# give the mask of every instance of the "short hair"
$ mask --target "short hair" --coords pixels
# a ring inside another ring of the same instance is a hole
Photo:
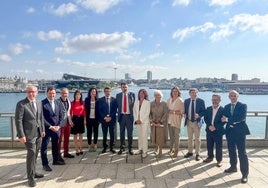
[[[190,88],[189,93],[192,93],[190,92],[195,91],[197,93],[198,93],[198,89],[196,88]]]
[[[174,97],[172,95],[172,91],[175,90],[179,91],[178,92],[178,96],[180,97],[181,96],[181,92],[179,88],[179,87],[176,86],[172,88],[170,94],[171,97]]]
[[[154,90],[154,95],[158,94],[162,97],[160,98],[163,98],[163,94],[161,90]]]
[[[56,92],[56,88],[53,86],[48,86],[46,92],[48,93],[50,91],[55,90]]]
[[[123,85],[127,85],[127,83],[125,82],[121,82],[120,86],[121,85],[122,86]]]
[[[108,89],[110,90],[111,88],[107,86],[107,87],[104,88],[104,91]]]
[[[229,93],[230,96],[231,93],[235,93],[237,97],[239,97],[239,93],[235,90],[231,90]]]
[[[221,101],[221,95],[217,93],[215,93],[211,96],[214,97],[218,97]]]

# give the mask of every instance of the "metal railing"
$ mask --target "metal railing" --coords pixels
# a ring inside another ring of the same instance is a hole
[[[15,114],[13,113],[0,113],[0,123],[4,118],[5,120],[4,122],[9,124],[9,126],[5,126],[6,129],[8,127],[9,130],[8,131],[9,135],[3,135],[1,137],[1,131],[3,131],[2,126],[4,126],[0,124],[0,141],[2,140],[11,142],[11,147],[13,147],[14,143],[18,141],[17,137],[17,133],[15,125]],[[265,136],[259,139],[262,140],[268,140],[268,111],[248,111],[247,113],[247,117],[251,117],[255,118],[264,117],[265,119],[263,122],[262,120],[263,126],[265,126],[264,135]],[[118,139],[118,134],[116,130],[115,133],[115,138]],[[249,128],[252,128],[250,127],[254,125],[249,125]]]

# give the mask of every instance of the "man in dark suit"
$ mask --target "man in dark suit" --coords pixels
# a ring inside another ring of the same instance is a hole
[[[249,168],[248,159],[246,152],[246,135],[250,135],[250,132],[246,123],[247,107],[247,105],[242,103],[238,101],[239,94],[237,91],[233,90],[229,92],[229,98],[231,102],[224,107],[223,117],[222,118],[222,122],[227,122],[226,128],[225,132],[227,141],[229,155],[230,161],[230,168],[226,169],[224,173],[230,173],[237,172],[237,155],[236,148],[238,151],[238,155],[240,163],[240,170],[242,174],[241,184],[242,183],[247,183],[248,179]]]
[[[133,119],[134,121],[133,112],[133,108],[135,100],[135,94],[131,92],[128,92],[128,87],[127,83],[121,83],[121,88],[122,92],[116,95],[116,101],[118,108],[118,120],[120,127],[120,149],[118,153],[120,156],[125,149],[125,129],[127,129],[128,144],[129,154],[132,155],[134,154],[132,150],[133,130]]]
[[[221,167],[222,165],[221,163],[222,159],[222,139],[224,131],[224,124],[226,124],[221,121],[221,119],[223,115],[223,109],[224,109],[220,104],[221,100],[221,96],[218,94],[213,94],[212,97],[212,106],[209,106],[206,110],[206,114],[205,112],[204,119],[206,124],[206,128],[207,154],[207,158],[202,162],[208,163],[212,161],[214,157],[213,151],[214,145],[215,143],[216,147],[216,153],[217,167]]]
[[[103,134],[103,148],[102,153],[105,153],[107,149],[108,146],[106,142],[107,142],[107,135],[109,129],[110,141],[110,152],[115,153],[117,153],[116,152],[113,147],[114,147],[114,140],[115,142],[114,134],[116,122],[116,117],[117,107],[116,100],[115,98],[111,96],[111,90],[109,87],[105,87],[104,92],[105,96],[101,97],[98,101],[98,107],[99,121],[101,122]]]
[[[188,158],[192,156],[193,156],[193,135],[195,138],[195,143],[196,161],[200,161],[200,157],[199,152],[200,154],[201,139],[200,137],[201,127],[203,123],[203,117],[205,113],[206,107],[205,109],[205,104],[204,100],[197,97],[198,90],[195,88],[191,88],[189,91],[190,98],[186,99],[184,103],[185,111],[185,125],[187,125],[188,141],[188,153],[183,157]]]
[[[48,87],[47,90],[47,98],[43,100],[42,100],[45,129],[46,133],[45,137],[42,140],[41,152],[41,156],[43,168],[46,171],[52,171],[52,170],[48,164],[47,152],[47,148],[51,137],[52,147],[53,165],[63,165],[66,163],[63,161],[59,161],[58,144],[60,133],[60,125],[62,118],[62,112],[61,105],[58,100],[55,100],[56,95],[56,91],[54,87]]]
[[[38,154],[41,144],[41,137],[45,137],[45,132],[43,115],[42,106],[41,102],[36,100],[36,97],[38,93],[36,86],[27,86],[27,97],[17,103],[15,114],[15,121],[18,137],[21,143],[24,143],[27,150],[27,155],[26,159],[27,171],[28,185],[31,187],[37,186],[34,178],[41,178],[45,176],[42,174],[36,173],[36,162]]]

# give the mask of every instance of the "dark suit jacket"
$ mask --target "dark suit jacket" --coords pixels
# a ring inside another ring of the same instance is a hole
[[[108,105],[106,101],[106,97],[105,96],[98,99],[98,113],[99,121],[102,123],[106,123],[106,121],[104,119],[108,113],[111,118],[111,123],[114,124],[116,123],[116,119],[117,107],[116,99],[114,97],[110,97],[110,114],[109,112]]]
[[[135,100],[135,94],[131,92],[128,92],[128,101],[130,113],[131,121],[135,120],[134,119],[133,114],[133,108]],[[121,120],[122,104],[122,91],[120,94],[119,92],[116,96],[116,101],[118,109],[118,119],[119,123]]]
[[[90,113],[90,104],[91,106],[90,102],[91,98],[90,97],[86,97],[85,102],[86,119],[87,123],[89,121]],[[98,106],[98,99],[95,103],[95,119],[99,120],[97,119],[99,119],[98,114],[98,108],[97,110]]]
[[[45,131],[43,114],[42,105],[40,101],[36,101],[37,113],[37,115],[35,116],[29,100],[27,99],[29,98],[25,98],[17,103],[15,114],[15,121],[17,132],[17,134],[19,138],[24,137],[26,137],[26,140],[32,139],[37,136],[38,130],[38,126],[39,128],[40,134]]]
[[[224,110],[223,115],[227,117],[228,119],[228,121],[226,127],[226,136],[230,131],[234,131],[234,133],[239,134],[249,135],[250,133],[250,132],[246,123],[247,107],[247,105],[240,102],[237,102],[235,106],[235,108],[233,112],[233,115],[231,115],[231,103],[226,105],[224,108]]]
[[[55,112],[53,112],[52,108],[48,99],[47,98],[43,100],[42,99],[43,111],[44,119],[45,129],[48,130],[50,126],[59,126],[61,125],[62,117],[61,105],[58,100],[55,99],[54,101],[55,103]]]
[[[211,124],[213,113],[213,107],[211,106],[207,108],[205,113],[204,118],[206,125],[206,130],[207,134],[211,134],[222,135],[224,134],[224,124],[226,124],[222,122],[221,119],[223,115],[223,111],[224,109],[221,105],[219,108],[215,116],[213,124],[216,130],[212,131],[209,130],[209,127]]]
[[[195,99],[196,105],[195,103],[196,107],[196,113],[199,114],[200,117],[197,120],[198,123],[202,123],[203,119],[203,117],[205,113],[206,108],[205,107],[205,103],[203,99],[197,98]],[[189,107],[191,102],[191,98],[189,98],[184,101],[185,114],[186,114],[185,120],[185,124],[186,126],[187,122],[189,116],[188,111],[189,113]]]

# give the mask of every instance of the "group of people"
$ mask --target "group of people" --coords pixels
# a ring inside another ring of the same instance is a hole
[[[196,96],[198,91],[195,87],[189,90],[189,98],[184,101],[181,97],[181,91],[177,86],[171,89],[170,96],[167,101],[163,101],[163,93],[159,90],[154,91],[154,98],[150,103],[146,89],[139,89],[137,99],[135,99],[135,94],[129,91],[127,83],[121,83],[121,92],[116,95],[116,97],[111,96],[111,88],[104,87],[104,97],[98,98],[98,92],[96,88],[89,88],[88,95],[84,101],[81,91],[75,91],[72,102],[69,98],[69,92],[67,88],[62,88],[60,97],[56,100],[56,89],[53,87],[48,87],[46,93],[47,97],[41,101],[35,100],[38,93],[37,87],[28,85],[26,98],[18,102],[16,107],[15,118],[16,126],[20,142],[24,143],[27,150],[27,159],[26,157],[28,185],[32,187],[36,186],[35,178],[41,178],[45,175],[36,172],[36,161],[40,148],[43,168],[46,171],[52,171],[47,158],[47,148],[51,139],[52,151],[53,165],[64,165],[66,161],[62,158],[61,149],[63,143],[63,157],[68,158],[74,158],[75,156],[69,153],[69,140],[70,134],[73,134],[74,141],[75,155],[79,156],[83,154],[83,133],[87,127],[87,139],[89,152],[96,152],[98,139],[99,124],[101,124],[103,135],[103,144],[102,153],[109,151],[115,154],[115,127],[118,119],[120,130],[120,147],[118,153],[120,156],[126,149],[126,129],[128,143],[127,147],[129,155],[134,155],[133,148],[133,128],[136,127],[138,138],[138,150],[135,154],[141,154],[145,159],[148,151],[148,133],[150,128],[150,140],[155,147],[155,152],[157,157],[162,157],[162,149],[168,139],[168,134],[170,139],[169,149],[169,153],[173,158],[178,156],[181,129],[183,124],[187,127],[188,141],[188,152],[183,156],[186,158],[193,156],[193,151],[195,148],[195,160],[200,161],[201,131],[202,124],[206,123],[207,158],[202,162],[207,163],[213,161],[214,156],[213,151],[214,145],[216,145],[216,158],[217,162],[216,166],[221,167],[223,134],[227,134],[226,135],[231,167],[225,170],[226,173],[237,172],[237,149],[242,175],[241,183],[246,183],[249,171],[248,168],[248,160],[245,147],[246,143],[246,136],[249,132],[246,122],[247,105],[237,101],[239,94],[234,90],[229,92],[229,96],[231,103],[223,107],[220,105],[221,97],[219,94],[212,94],[212,105],[206,108],[204,100]],[[109,130],[110,143],[107,145],[107,138]]]

